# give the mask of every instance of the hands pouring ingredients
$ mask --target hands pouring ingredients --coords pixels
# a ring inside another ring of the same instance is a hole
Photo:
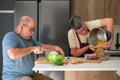
[[[96,50],[96,46],[90,45],[88,46],[89,48],[90,49],[94,52]]]

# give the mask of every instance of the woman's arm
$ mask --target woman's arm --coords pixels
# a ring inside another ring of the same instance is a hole
[[[113,39],[113,30],[114,32],[113,23],[113,19],[111,18],[103,18],[105,19],[101,19],[101,22],[102,26],[106,26],[108,32],[110,32],[111,36],[110,40],[105,44],[104,48],[109,48],[112,43]]]
[[[90,49],[94,52],[96,49],[96,47],[91,45],[88,45],[82,48],[71,48],[72,55],[75,56],[80,56]]]

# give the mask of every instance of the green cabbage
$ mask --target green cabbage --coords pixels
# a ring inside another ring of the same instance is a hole
[[[47,61],[48,61],[53,64],[56,65],[63,65],[64,61],[63,63],[64,59],[64,56],[59,54],[59,53],[55,51],[52,51],[48,53],[47,57]]]

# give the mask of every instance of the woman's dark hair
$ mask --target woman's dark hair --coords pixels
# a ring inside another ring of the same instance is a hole
[[[83,23],[83,21],[80,16],[74,15],[74,16],[70,18],[70,27],[73,29],[80,29],[82,27]]]

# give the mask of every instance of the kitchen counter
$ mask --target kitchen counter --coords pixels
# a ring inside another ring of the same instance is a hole
[[[37,71],[35,72],[40,71],[97,71],[95,70],[100,71],[113,71],[120,70],[120,57],[109,57],[108,60],[104,61],[103,61],[100,63],[87,63],[73,64],[70,63],[66,65],[58,66],[52,64],[44,63],[46,64],[42,64],[38,63],[40,64],[35,64],[34,68],[33,66],[33,71]]]

